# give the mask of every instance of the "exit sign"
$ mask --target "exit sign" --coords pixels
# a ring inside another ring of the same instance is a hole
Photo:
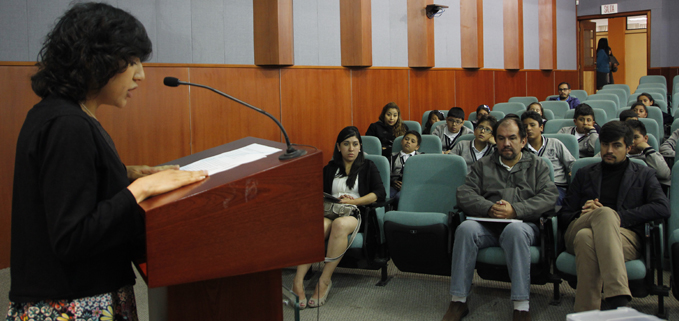
[[[611,14],[618,13],[618,4],[608,4],[606,5],[602,5],[601,8],[601,14]]]

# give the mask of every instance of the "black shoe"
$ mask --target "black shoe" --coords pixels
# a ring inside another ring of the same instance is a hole
[[[454,301],[451,301],[448,309],[442,320],[443,321],[459,321],[470,312],[466,303]]]
[[[525,311],[515,310],[513,312],[513,321],[531,321],[531,316],[529,311]]]
[[[627,304],[631,301],[631,297],[627,295],[618,295],[620,296],[615,296],[608,298],[605,299],[605,303],[606,302],[608,306],[607,310],[613,310],[619,308],[617,307],[622,307],[627,306]]]

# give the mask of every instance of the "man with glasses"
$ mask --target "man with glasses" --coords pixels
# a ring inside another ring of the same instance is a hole
[[[551,101],[566,101],[569,105],[570,109],[573,109],[581,103],[577,97],[570,96],[571,90],[569,83],[565,82],[563,82],[558,85],[558,90],[559,96],[557,97],[552,97],[548,99]]]
[[[460,136],[467,134],[473,134],[472,130],[464,126],[463,127],[465,115],[463,109],[459,107],[454,107],[449,110],[446,119],[446,124],[442,124],[436,127],[432,133],[434,135],[440,138],[442,143],[442,150],[444,154],[449,154]]]

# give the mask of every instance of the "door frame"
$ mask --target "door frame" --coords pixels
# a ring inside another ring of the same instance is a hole
[[[647,73],[650,68],[651,31],[651,10],[643,10],[639,11],[618,12],[620,13],[601,15],[603,14],[582,16],[577,17],[577,60],[579,81],[582,87],[584,76],[584,71],[582,67],[581,54],[581,50],[583,50],[583,45],[581,42],[580,31],[580,22],[585,20],[602,19],[607,19],[611,18],[632,16],[641,15],[647,15],[647,26],[646,30],[647,36],[647,59],[646,63],[647,67]]]

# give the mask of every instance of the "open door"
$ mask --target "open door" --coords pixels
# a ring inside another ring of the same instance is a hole
[[[590,94],[594,94],[596,89],[596,23],[588,20],[579,21],[579,29],[580,46],[579,50],[580,58],[580,82],[584,90],[585,90]]]

